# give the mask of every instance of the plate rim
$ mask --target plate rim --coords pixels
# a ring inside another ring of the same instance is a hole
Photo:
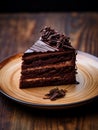
[[[17,103],[21,104],[25,106],[28,106],[33,108],[42,109],[63,109],[74,108],[80,106],[82,106],[93,101],[93,100],[97,100],[98,99],[98,95],[94,96],[95,97],[91,98],[77,102],[65,104],[40,104],[27,102],[13,97],[4,92],[5,91],[0,90],[1,95],[2,94],[11,100]]]
[[[0,93],[2,94],[13,101],[14,101],[20,104],[31,107],[35,108],[48,109],[60,109],[65,108],[63,109],[71,108],[83,105],[84,104],[91,102],[94,100],[98,99],[98,95],[95,96],[88,99],[72,103],[64,104],[44,104],[40,103],[42,104],[27,102],[28,101],[24,101],[20,99],[18,99],[8,94],[1,89],[1,86],[0,88]],[[0,63],[0,70],[6,63],[7,62],[14,57],[21,57],[23,53],[19,53],[15,54],[6,58],[2,61]],[[95,56],[88,53],[77,50],[78,55],[79,54],[84,55],[87,57],[93,58],[94,60],[98,62],[98,58]]]

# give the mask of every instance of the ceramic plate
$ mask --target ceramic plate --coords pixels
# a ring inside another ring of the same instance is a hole
[[[2,93],[9,98],[13,100],[28,106],[39,108],[45,108],[50,109],[57,108],[55,109],[61,108],[65,108],[72,107],[83,104],[94,99],[98,96],[98,58],[89,54],[82,52],[78,51],[77,58],[77,69],[78,67],[77,81],[79,81],[79,84],[75,85],[67,85],[44,87],[40,87],[24,89],[20,89],[19,87],[19,83],[21,67],[22,60],[21,59],[22,54],[19,54],[12,56],[0,63],[0,92]],[[63,98],[57,99],[59,100],[52,101],[48,99],[43,99],[44,95],[49,92],[50,89],[55,88],[55,87],[62,88],[67,90],[66,96]]]

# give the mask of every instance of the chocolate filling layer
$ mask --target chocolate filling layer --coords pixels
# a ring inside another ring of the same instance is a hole
[[[49,65],[62,63],[63,60],[63,62],[73,60],[75,61],[75,53],[71,52],[72,53],[60,52],[54,52],[56,53],[51,53],[47,54],[49,53],[43,53],[45,54],[42,53],[38,55],[39,54],[35,55],[32,55],[32,53],[29,57],[29,55],[22,59],[24,60],[22,65],[22,69],[34,67],[33,68],[35,67],[44,66],[47,64]]]
[[[50,86],[54,85],[58,85],[63,84],[61,85],[68,84],[75,84],[76,83],[75,76],[73,73],[69,73],[69,74],[64,76],[63,78],[59,76],[55,77],[45,78],[41,78],[29,79],[21,81],[20,79],[20,88],[33,87],[37,87],[48,86],[52,85]]]
[[[70,73],[71,71],[74,75],[75,71],[73,66],[67,66],[69,67],[55,68],[48,68],[39,70],[40,73],[38,75],[38,71],[34,70],[36,71],[33,71],[29,72],[31,71],[26,72],[26,71],[22,73],[22,79],[36,78],[41,77],[50,77],[59,76],[60,74],[61,77],[65,76],[65,75]]]

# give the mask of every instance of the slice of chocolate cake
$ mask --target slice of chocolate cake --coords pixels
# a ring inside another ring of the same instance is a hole
[[[63,34],[61,34],[54,30],[49,27],[45,27],[45,28],[41,30],[41,36],[38,41],[33,44],[30,49],[29,49],[23,54],[22,59],[21,75],[20,80],[20,88],[38,87],[58,85],[75,84],[76,82],[76,63],[75,65],[76,57],[76,51],[72,46],[69,37]]]

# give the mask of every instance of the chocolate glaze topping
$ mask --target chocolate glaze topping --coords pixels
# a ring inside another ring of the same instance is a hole
[[[70,38],[69,37],[63,34],[58,33],[58,32],[53,29],[50,28],[50,27],[46,27],[39,32],[41,32],[41,36],[38,41],[33,44],[25,53],[40,52],[55,51],[59,51],[59,50],[61,51],[69,49],[74,49],[71,45],[70,40],[69,42]]]
[[[36,43],[32,45],[25,53],[39,52],[44,52],[51,51],[54,52],[52,51],[57,51],[59,50],[55,47],[50,46],[42,41],[40,40],[39,40],[35,42]]]

